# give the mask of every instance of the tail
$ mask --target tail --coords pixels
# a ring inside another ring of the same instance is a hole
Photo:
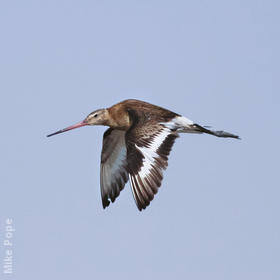
[[[240,137],[236,135],[226,132],[222,131],[216,131],[210,130],[204,127],[197,124],[194,124],[192,125],[193,127],[197,132],[210,134],[216,136],[216,137],[231,138],[240,139]]]

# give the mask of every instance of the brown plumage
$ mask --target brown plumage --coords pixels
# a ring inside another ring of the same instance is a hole
[[[49,135],[50,136],[70,130],[79,127],[87,125],[105,125],[110,127],[105,132],[103,136],[103,144],[101,156],[101,167],[100,178],[102,202],[104,209],[118,197],[121,191],[129,179],[136,204],[139,210],[145,209],[153,199],[161,184],[163,177],[163,170],[168,166],[168,156],[177,137],[179,137],[179,133],[207,133],[219,137],[239,138],[238,136],[222,131],[213,131],[201,126],[182,116],[166,109],[142,101],[130,99],[121,102],[107,109],[100,109],[90,113],[84,121]]]

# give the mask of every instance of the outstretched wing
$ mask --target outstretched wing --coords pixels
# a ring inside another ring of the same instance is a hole
[[[119,196],[120,192],[124,187],[128,179],[128,175],[126,167],[127,165],[127,151],[125,141],[125,131],[110,128],[103,134],[103,146],[101,156],[101,169],[100,178],[101,192],[103,208],[105,208],[112,202]]]
[[[132,190],[135,201],[139,210],[145,209],[150,203],[152,201],[160,186],[163,178],[163,170],[168,166],[168,156],[176,139],[179,135],[170,129],[159,123],[153,123],[155,124],[143,125],[139,124],[131,128],[126,134],[127,152],[127,157],[129,177]]]

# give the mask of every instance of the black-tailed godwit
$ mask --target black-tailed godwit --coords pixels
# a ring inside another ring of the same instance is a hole
[[[135,201],[137,206],[140,211],[148,206],[157,192],[163,178],[163,170],[168,166],[168,157],[176,138],[179,137],[179,133],[206,133],[219,137],[240,138],[236,135],[222,131],[214,131],[195,123],[183,116],[163,108],[142,101],[132,100],[126,100],[106,109],[100,109],[91,113],[81,122],[51,134],[48,137],[76,128],[88,125],[100,125],[109,126],[103,136],[103,144],[101,156],[101,166],[100,179],[102,202],[104,209],[118,197],[121,191],[129,179]]]

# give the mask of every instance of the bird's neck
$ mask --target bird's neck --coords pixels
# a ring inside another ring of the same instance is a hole
[[[130,120],[128,113],[123,107],[119,106],[114,106],[110,108],[108,108],[108,116],[109,114],[108,121],[108,126],[109,126],[114,129],[127,130],[129,129],[131,125]]]

